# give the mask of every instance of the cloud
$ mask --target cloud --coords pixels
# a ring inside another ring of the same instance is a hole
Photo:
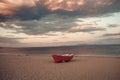
[[[53,35],[51,36],[55,35],[54,36],[56,35],[55,32],[72,33],[77,32],[92,32],[99,31],[103,31],[107,30],[105,28],[101,28],[96,22],[97,21],[90,21],[92,22],[86,21],[88,22],[81,20],[78,21],[78,19],[73,17],[59,16],[55,14],[50,14],[52,15],[47,15],[46,17],[42,18],[39,20],[22,21],[15,21],[7,22],[3,22],[0,24],[2,28],[10,29],[11,31],[11,29],[15,31],[15,32],[12,33],[24,33],[30,35]],[[95,26],[97,27],[94,27]],[[51,33],[53,34],[50,34]]]
[[[115,28],[120,26],[119,24],[109,24],[108,27],[111,28]]]
[[[22,26],[18,26],[13,23],[9,22],[4,22],[6,23],[2,22],[0,23],[0,27],[8,29],[15,29],[13,28],[18,29],[22,28],[20,27]]]
[[[77,26],[75,26],[71,27],[68,31],[69,32],[88,32],[101,31],[105,31],[106,29],[107,28],[102,28],[98,26],[97,22],[98,21],[94,21],[90,22],[86,22],[81,24],[81,22],[79,25],[79,22]],[[93,26],[97,26],[98,27],[95,27]]]
[[[59,32],[64,32],[68,29],[73,26],[75,26],[78,24],[74,23],[76,19],[72,17],[71,18],[64,16],[66,17],[62,16],[58,16],[54,14],[52,14],[47,16],[43,18],[42,18],[39,20],[22,21],[12,21],[4,22],[0,23],[0,27],[7,29],[8,29],[12,30],[11,29],[16,31],[16,33],[25,33],[30,35],[34,35],[45,34],[51,32],[57,32],[61,31]]]
[[[18,1],[10,0],[1,0],[0,3],[0,10],[1,8],[0,15],[0,21],[12,20],[16,19],[23,20],[28,20],[39,19],[46,16],[46,15],[53,14],[63,15],[70,16],[74,16],[78,15],[82,17],[99,16],[101,16],[105,14],[111,14],[109,13],[119,12],[120,8],[119,6],[120,4],[120,0],[74,0],[76,1],[70,0],[43,0],[45,1],[41,0],[16,0]]]
[[[106,34],[102,35],[105,37],[112,36],[120,36],[120,33],[108,33],[110,34]]]
[[[0,43],[19,43],[19,40],[17,39],[24,39],[22,38],[12,38],[4,37],[0,37]]]
[[[82,28],[81,30],[81,26],[76,26],[78,27],[73,27],[68,31],[71,32],[88,32],[101,31],[105,31],[107,29],[103,28],[91,27]]]

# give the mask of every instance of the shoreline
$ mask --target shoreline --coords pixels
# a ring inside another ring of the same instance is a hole
[[[89,55],[86,55],[78,54],[73,55],[76,57],[111,57],[115,58],[113,57],[117,58],[115,57],[120,58],[120,55],[91,55],[93,54]],[[19,55],[17,56],[21,55],[28,56],[34,55],[33,56],[35,55],[42,56],[50,56],[54,54],[29,54],[21,53],[23,54],[19,53],[21,54],[15,53],[0,53],[0,57],[2,55]],[[61,54],[60,53],[60,55],[61,55]]]

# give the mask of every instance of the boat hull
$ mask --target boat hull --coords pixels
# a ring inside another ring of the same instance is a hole
[[[55,63],[66,62],[70,61],[73,57],[73,55],[71,56],[66,56],[56,55],[52,55],[53,59]]]

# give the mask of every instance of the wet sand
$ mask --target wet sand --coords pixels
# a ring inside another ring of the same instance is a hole
[[[52,57],[49,55],[11,55],[8,54],[4,55],[0,55],[0,80],[120,80],[120,57],[96,57],[78,56],[74,57],[72,61],[63,63],[54,63]]]

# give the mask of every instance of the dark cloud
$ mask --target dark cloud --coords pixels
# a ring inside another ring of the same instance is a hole
[[[0,37],[0,43],[19,43],[18,39],[24,39],[22,38],[12,38],[4,37]]]
[[[54,36],[58,35],[54,33],[57,32],[66,32],[70,33],[77,32],[92,32],[99,31],[103,31],[107,30],[105,28],[95,27],[93,26],[98,26],[98,23],[97,25],[96,21],[91,22],[87,22],[79,19],[79,22],[78,20],[75,16],[75,19],[74,17],[60,16],[59,16],[55,14],[50,14],[52,15],[47,15],[46,17],[42,18],[39,20],[22,21],[13,21],[9,22],[1,23],[1,27],[4,28],[14,30],[16,31],[12,32],[13,33],[24,33],[30,35],[44,35]],[[75,23],[78,22],[82,24]],[[85,22],[87,23],[84,23]]]
[[[108,26],[109,28],[113,28],[120,27],[120,25],[118,24],[109,24]]]
[[[15,13],[14,18],[21,20],[32,20],[36,19],[37,20],[41,18],[42,17],[44,17],[49,14],[52,14],[52,12],[51,12],[47,9],[44,7],[40,5],[36,5],[35,7],[28,7],[24,6],[20,7],[20,10],[16,12],[16,15]]]
[[[23,21],[14,21],[2,23],[0,25],[1,25],[0,27],[7,29],[8,29],[12,30],[10,29],[17,31],[14,33],[25,33],[31,35],[37,35],[42,34],[51,35],[53,34],[47,34],[45,33],[54,32],[63,32],[70,28],[70,27],[78,25],[75,23],[74,24],[75,20],[72,16],[71,18],[62,16],[58,16],[54,14],[51,15],[49,15],[43,18],[40,19],[42,20],[37,20]]]
[[[102,35],[105,37],[110,36],[120,36],[120,33],[108,33],[110,34],[106,34]]]
[[[37,1],[36,6],[30,6],[32,7],[25,5],[22,6],[22,4],[20,7],[16,7],[19,8],[13,12],[15,13],[9,16],[7,16],[1,13],[0,16],[0,21],[12,20],[16,19],[23,20],[33,20],[33,19],[37,20],[50,14],[55,14],[69,16],[69,17],[78,15],[82,17],[98,16],[101,16],[105,14],[108,14],[116,12],[120,12],[120,6],[119,8],[120,2],[120,0],[99,0],[101,1],[97,0],[84,0],[83,6],[81,2],[81,6],[78,6],[78,2],[77,1],[73,1],[69,0],[73,3],[75,4],[70,6],[72,7],[72,11],[70,11],[67,3],[65,0],[62,1],[64,2],[61,2],[61,8],[59,8],[55,10],[51,11],[53,10],[49,9],[50,6],[60,7],[60,3],[58,6],[56,2],[56,5],[54,4],[55,2],[52,2],[45,6],[45,2],[46,4],[47,0],[44,1],[40,0],[40,2],[38,2]]]
[[[8,17],[1,14],[0,15],[0,22],[3,22],[7,20],[8,18]]]

